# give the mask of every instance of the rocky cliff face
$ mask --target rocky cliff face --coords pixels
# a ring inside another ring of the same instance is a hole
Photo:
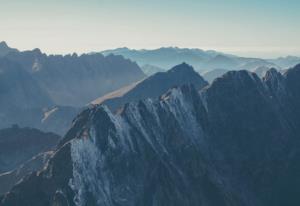
[[[256,75],[247,71],[229,72],[200,91],[191,86],[184,86],[172,89],[158,99],[148,99],[133,103],[126,104],[121,112],[114,114],[104,106],[96,106],[83,111],[76,119],[71,129],[61,142],[58,149],[45,170],[31,175],[3,197],[0,205],[89,205],[110,206],[125,205],[178,206],[187,205],[191,206],[248,205],[266,206],[299,205],[300,166],[299,162],[300,110],[300,64],[283,75],[273,70],[268,71],[263,81]]]

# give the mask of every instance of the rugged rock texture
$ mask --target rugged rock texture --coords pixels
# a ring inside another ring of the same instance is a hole
[[[21,165],[17,168],[9,172],[4,173],[0,174],[0,196],[2,193],[2,195],[9,191],[14,185],[20,181],[26,176],[33,172],[41,170],[46,164],[50,157],[52,156],[53,152],[49,151],[47,152],[41,153],[35,156]]]
[[[208,84],[198,73],[194,71],[193,67],[185,63],[181,64],[176,66],[172,68],[166,72],[161,72],[157,73],[134,85],[131,88],[127,89],[129,87],[123,88],[127,91],[124,92],[120,91],[118,92],[122,95],[117,95],[119,96],[109,94],[96,100],[91,103],[96,104],[101,103],[107,105],[111,110],[115,110],[121,106],[129,102],[141,100],[148,98],[156,98],[168,91],[171,87],[180,86],[186,84],[193,84],[196,89],[200,89],[208,85]]]
[[[122,111],[115,115],[104,106],[96,106],[83,111],[76,119],[72,128],[64,138],[45,170],[33,174],[2,197],[0,206],[23,205],[87,205],[130,206],[134,205],[169,206],[216,206],[223,205],[290,206],[299,205],[300,201],[299,189],[300,177],[299,149],[300,123],[300,64],[283,75],[274,70],[269,70],[262,81],[256,74],[245,71],[229,72],[216,80],[209,86],[199,91],[192,86],[184,86],[172,89],[158,100],[147,99],[139,102],[126,104]]]

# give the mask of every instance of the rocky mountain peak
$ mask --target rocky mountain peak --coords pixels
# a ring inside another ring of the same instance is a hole
[[[191,72],[195,72],[192,66],[184,62],[180,64],[175,66],[168,71],[171,72],[175,72],[182,73]]]
[[[6,42],[5,41],[1,41],[0,43],[0,47],[1,49],[5,48],[5,49],[9,48]]]
[[[11,48],[10,48],[5,41],[1,41],[3,42],[0,42],[0,56],[5,56],[10,53],[12,52],[16,52],[19,50]]]
[[[213,88],[210,90],[215,90],[219,92],[223,90],[228,90],[228,92],[236,90],[240,90],[245,89],[252,87],[256,87],[257,85],[261,85],[261,81],[259,77],[254,73],[245,70],[242,70],[238,71],[230,71],[226,73],[222,76],[218,78],[215,79],[209,87]]]
[[[149,98],[157,99],[161,95],[168,91],[170,88],[187,84],[193,84],[196,89],[199,90],[208,85],[208,84],[198,73],[194,71],[193,67],[185,63],[172,67],[168,72],[159,72],[131,86],[124,87],[124,89],[110,94],[106,95],[106,98],[100,98],[92,102],[98,104],[100,103],[108,105],[109,109],[115,110],[126,103],[133,101],[136,101]]]
[[[282,79],[283,77],[281,73],[274,68],[272,68],[268,70],[263,78],[266,82],[267,81],[273,80],[273,81],[277,79]]]

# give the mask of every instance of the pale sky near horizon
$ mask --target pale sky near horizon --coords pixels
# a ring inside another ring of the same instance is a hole
[[[75,52],[79,53],[104,50],[120,47],[126,47],[138,49],[145,48],[149,49],[170,46],[174,46],[191,48],[210,49],[246,56],[267,57],[273,57],[291,55],[300,55],[300,0],[191,0],[53,0],[0,0],[0,41],[6,41],[10,46],[23,50],[38,48],[49,54],[63,54]]]

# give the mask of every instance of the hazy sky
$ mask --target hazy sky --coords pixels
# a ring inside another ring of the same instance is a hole
[[[142,48],[155,48],[165,46],[189,47],[207,49],[213,49],[248,56],[259,56],[266,57],[284,55],[300,55],[300,0],[294,0],[157,0],[0,0],[0,40],[6,40],[10,46],[24,50],[38,47],[47,53],[62,53],[98,51],[106,49],[119,47]]]

